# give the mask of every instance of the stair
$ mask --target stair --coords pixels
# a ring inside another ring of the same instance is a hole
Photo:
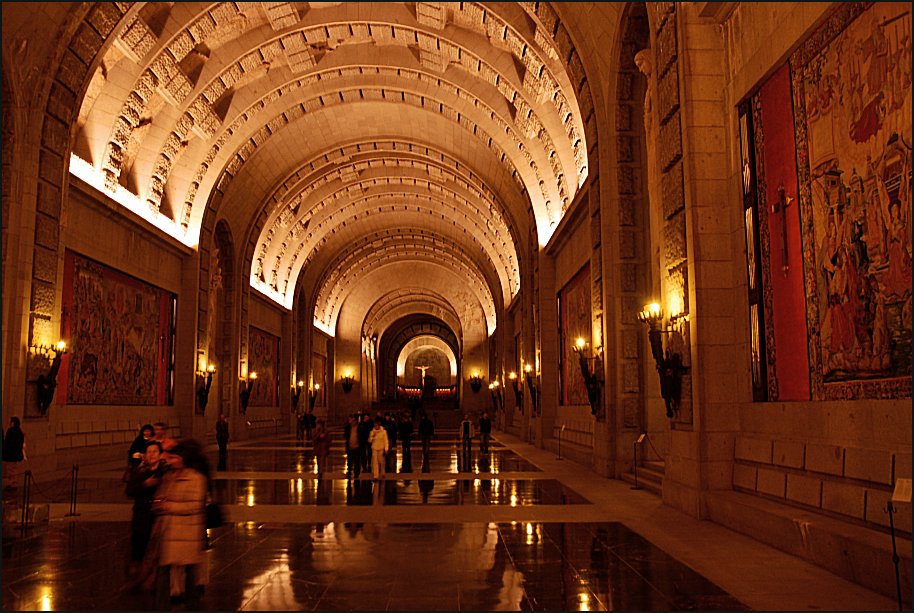
[[[637,487],[658,496],[662,496],[662,486],[665,469],[663,461],[642,461],[637,468],[637,475],[633,472],[622,473],[622,480],[627,482],[635,486],[637,476]]]

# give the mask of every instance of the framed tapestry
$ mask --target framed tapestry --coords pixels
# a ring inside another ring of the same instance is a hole
[[[278,407],[278,387],[279,337],[252,326],[249,330],[249,344],[248,373],[256,372],[258,376],[250,397],[250,406],[271,407]]]
[[[795,125],[811,378],[814,400],[904,397],[911,394],[911,305],[912,291],[911,209],[911,12],[908,3],[840,3],[835,11],[790,58]]]
[[[590,269],[588,262],[558,293],[560,322],[560,344],[559,353],[561,361],[560,369],[561,387],[561,405],[589,405],[586,387],[578,362],[578,357],[573,345],[578,337],[584,338],[588,345],[592,345],[591,296]]]
[[[65,254],[62,300],[62,337],[69,340],[68,367],[62,373],[61,385],[63,393],[58,392],[58,398],[65,398],[67,404],[102,405],[167,405],[172,403],[174,359],[173,355],[176,296],[172,293],[68,250]]]

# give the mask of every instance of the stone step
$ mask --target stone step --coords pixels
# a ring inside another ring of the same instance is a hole
[[[622,480],[631,484],[634,488],[637,478],[637,487],[658,496],[662,496],[662,486],[664,475],[664,462],[648,461],[637,467],[637,477],[634,472],[627,472],[622,474]]]

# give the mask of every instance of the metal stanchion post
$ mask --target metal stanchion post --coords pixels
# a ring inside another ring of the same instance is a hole
[[[559,431],[558,442],[558,455],[557,459],[562,461],[561,448],[562,436],[566,426],[566,424],[563,424]]]
[[[23,493],[23,502],[21,518],[21,528],[23,531],[27,527],[29,520],[30,490],[32,478],[32,474],[31,470],[26,470],[24,474]]]
[[[897,550],[893,516],[896,511],[891,499],[887,503],[886,510],[889,517],[893,551],[892,560],[894,564],[895,570],[898,610],[900,611],[904,610],[903,605],[899,566],[899,556]]]
[[[637,444],[643,440],[643,435],[641,435],[638,440],[634,441],[633,446],[633,464],[634,486],[629,489],[639,490],[643,488],[638,484],[637,469]]]
[[[78,474],[79,468],[78,464],[73,464],[71,472],[71,481],[70,504],[69,512],[64,516],[71,517],[80,515],[76,512],[78,485]]]

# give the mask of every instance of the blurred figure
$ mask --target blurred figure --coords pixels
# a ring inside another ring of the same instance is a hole
[[[20,419],[14,416],[10,418],[9,425],[2,442],[2,451],[4,492],[17,489],[18,477],[22,462],[26,459],[24,435],[20,425]]]
[[[387,433],[389,453],[385,455],[385,472],[396,472],[396,448],[398,427],[398,423],[389,412],[384,414],[382,422],[382,426]]]
[[[317,462],[318,478],[322,479],[327,470],[328,459],[331,445],[331,437],[330,433],[326,427],[325,421],[322,419],[317,421],[313,436],[313,446],[314,452]]]
[[[459,427],[459,433],[461,444],[462,456],[466,459],[468,464],[471,457],[471,440],[474,435],[474,427],[472,421],[470,421],[468,414],[464,414],[463,420]]]
[[[136,576],[136,584],[151,588],[151,581],[155,571],[155,564],[148,564],[141,568],[150,538],[155,517],[152,510],[152,502],[166,468],[162,455],[161,444],[157,441],[151,440],[146,443],[145,451],[141,458],[140,463],[132,468],[125,491],[127,497],[134,498],[131,521],[131,555],[128,573],[132,576]]]
[[[369,443],[369,435],[373,428],[373,422],[370,416],[366,413],[361,413],[358,427],[359,447],[362,453],[362,470],[366,471],[370,470],[371,454]]]
[[[489,442],[491,434],[492,424],[491,420],[487,411],[484,411],[478,422],[480,443],[480,454],[488,454],[489,450]]]
[[[169,469],[163,477],[153,501],[153,511],[156,515],[150,547],[155,545],[158,564],[158,574],[156,582],[156,609],[167,610],[172,602],[179,602],[183,599],[187,609],[199,610],[205,576],[202,566],[205,561],[205,507],[208,488],[208,467],[200,445],[194,440],[175,444],[164,456]]]
[[[355,415],[350,415],[347,423],[344,429],[345,447],[347,459],[346,477],[351,481],[358,479],[361,472],[362,462],[358,424]]]
[[[425,412],[422,412],[418,427],[418,433],[422,444],[423,464],[427,464],[431,439],[434,434],[434,425]]]
[[[224,414],[220,414],[215,425],[216,439],[219,450],[220,462],[227,453],[227,446],[229,438],[229,424]]]
[[[169,426],[164,422],[156,422],[154,425],[154,430],[155,434],[154,439],[161,443],[163,452],[169,451],[178,442],[174,439],[169,437],[168,434]]]

